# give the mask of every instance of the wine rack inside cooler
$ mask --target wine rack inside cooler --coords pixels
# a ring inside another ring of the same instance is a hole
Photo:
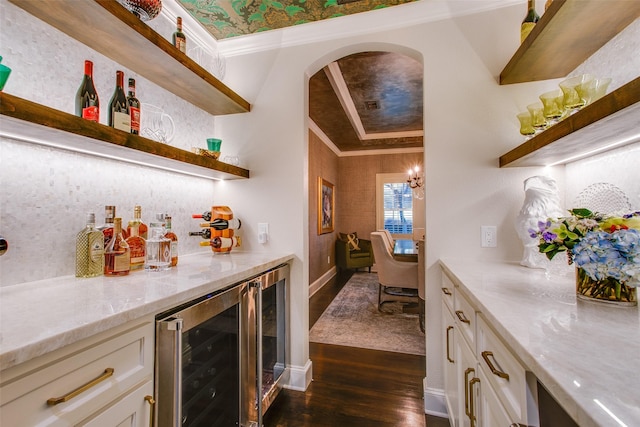
[[[182,426],[187,427],[220,427],[237,425],[239,401],[239,366],[238,307],[233,307],[183,334],[182,345]]]

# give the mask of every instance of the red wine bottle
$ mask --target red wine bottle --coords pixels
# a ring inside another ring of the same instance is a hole
[[[93,61],[85,60],[84,67],[84,77],[76,95],[75,105],[76,115],[85,119],[96,122],[99,122],[99,98],[93,82]]]
[[[204,214],[192,214],[192,218],[197,219],[201,218],[205,221],[210,221],[211,219],[211,211],[206,211],[202,213]]]
[[[200,224],[200,227],[209,227],[217,230],[236,229],[241,229],[241,222],[239,219],[235,218],[228,220],[217,218],[209,222]]]
[[[108,116],[108,124],[112,127],[130,133],[131,131],[131,119],[127,99],[123,89],[124,73],[121,71],[116,71],[116,85],[114,93],[110,101]]]
[[[139,136],[140,128],[140,103],[135,94],[135,81],[133,78],[129,78],[128,83],[129,87],[127,99],[128,106],[129,106],[131,122],[131,133]]]

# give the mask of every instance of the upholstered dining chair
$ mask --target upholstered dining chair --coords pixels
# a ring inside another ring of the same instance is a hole
[[[406,262],[398,261],[393,258],[392,248],[389,247],[383,232],[371,232],[371,244],[373,249],[379,284],[378,303],[379,310],[385,302],[396,301],[410,303],[418,303],[418,262]]]

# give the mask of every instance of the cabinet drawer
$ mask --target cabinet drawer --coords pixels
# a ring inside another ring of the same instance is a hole
[[[490,328],[482,315],[477,315],[477,355],[480,365],[497,396],[506,409],[511,419],[523,424],[527,425],[527,382],[525,369]]]
[[[91,340],[91,344],[85,348],[70,354],[61,349],[59,358],[54,358],[52,362],[9,380],[3,385],[0,399],[0,425],[65,426],[72,425],[94,413],[145,379],[152,379],[153,372],[154,330],[151,322],[111,337],[106,337],[100,341]],[[66,401],[55,403],[51,399],[60,398],[71,393],[75,395]],[[78,393],[72,393],[79,389],[83,390]]]
[[[459,327],[460,334],[466,339],[471,349],[475,350],[476,346],[475,345],[476,312],[471,303],[460,290],[459,288],[455,288],[454,293],[454,314]]]
[[[441,288],[442,294],[442,300],[449,308],[452,312],[454,309],[454,284],[446,274],[447,273],[442,273],[442,284]]]

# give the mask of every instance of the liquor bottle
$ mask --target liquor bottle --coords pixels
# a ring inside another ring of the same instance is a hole
[[[186,37],[182,30],[182,18],[177,16],[177,26],[176,30],[173,34],[173,42],[174,46],[178,48],[181,52],[186,53]]]
[[[228,238],[224,237],[215,237],[206,242],[200,242],[200,246],[211,246],[216,249],[226,249],[232,247],[238,247],[241,245],[240,238],[236,236]]]
[[[207,227],[212,228],[218,230],[232,229],[236,229],[236,230],[241,228],[241,222],[239,219],[235,218],[228,220],[217,218],[212,221],[207,223],[201,223],[199,227]]]
[[[202,219],[205,221],[210,221],[211,219],[211,213],[210,211],[206,211],[202,214],[192,214],[192,218],[197,219]]]
[[[108,124],[112,127],[130,133],[131,131],[131,121],[129,108],[126,96],[123,89],[124,73],[121,71],[116,71],[116,86],[110,102],[108,114]]]
[[[176,234],[171,230],[171,216],[165,214],[164,216],[166,233],[165,231],[164,237],[165,237],[171,241],[171,266],[173,267],[177,266],[178,262],[178,238]]]
[[[86,278],[99,276],[103,274],[104,266],[104,237],[102,232],[95,227],[95,213],[88,213],[85,228],[78,233],[76,237],[76,277],[81,277]]]
[[[139,136],[140,130],[140,101],[136,98],[135,91],[135,79],[129,77],[128,84],[128,92],[127,101],[129,108],[131,127],[131,133]]]
[[[128,275],[130,271],[130,266],[131,256],[130,249],[122,233],[122,219],[116,216],[113,223],[113,236],[105,250],[105,261],[104,274],[106,275],[117,276]]]
[[[148,237],[148,228],[146,224],[141,220],[141,207],[137,204],[134,208],[134,215],[133,219],[128,222],[127,233],[128,234],[132,233],[130,229],[135,225],[139,226],[138,227],[138,233],[145,241]]]
[[[164,237],[165,230],[163,224],[160,222],[152,222],[150,225],[150,236],[146,243],[146,251],[145,270],[150,271],[162,271],[170,269],[171,265],[171,241]]]
[[[528,0],[528,10],[527,14],[522,22],[521,27],[521,43],[523,42],[532,30],[540,18],[535,9],[535,0]]]
[[[105,205],[105,215],[104,224],[97,229],[103,233],[104,239],[104,248],[106,249],[113,235],[114,219],[115,217],[116,207],[111,205]]]
[[[204,239],[208,239],[207,240],[211,238],[211,232],[210,228],[206,228],[198,232],[189,232],[189,235],[192,236],[200,236]]]
[[[93,82],[93,62],[85,59],[84,68],[84,76],[81,84],[77,92],[75,102],[75,109],[76,115],[85,119],[99,123],[99,98]]]
[[[145,263],[146,249],[146,240],[139,235],[139,224],[132,224],[130,223],[128,228],[130,236],[125,239],[130,249],[131,254],[130,259],[130,269],[135,270],[143,268]]]

